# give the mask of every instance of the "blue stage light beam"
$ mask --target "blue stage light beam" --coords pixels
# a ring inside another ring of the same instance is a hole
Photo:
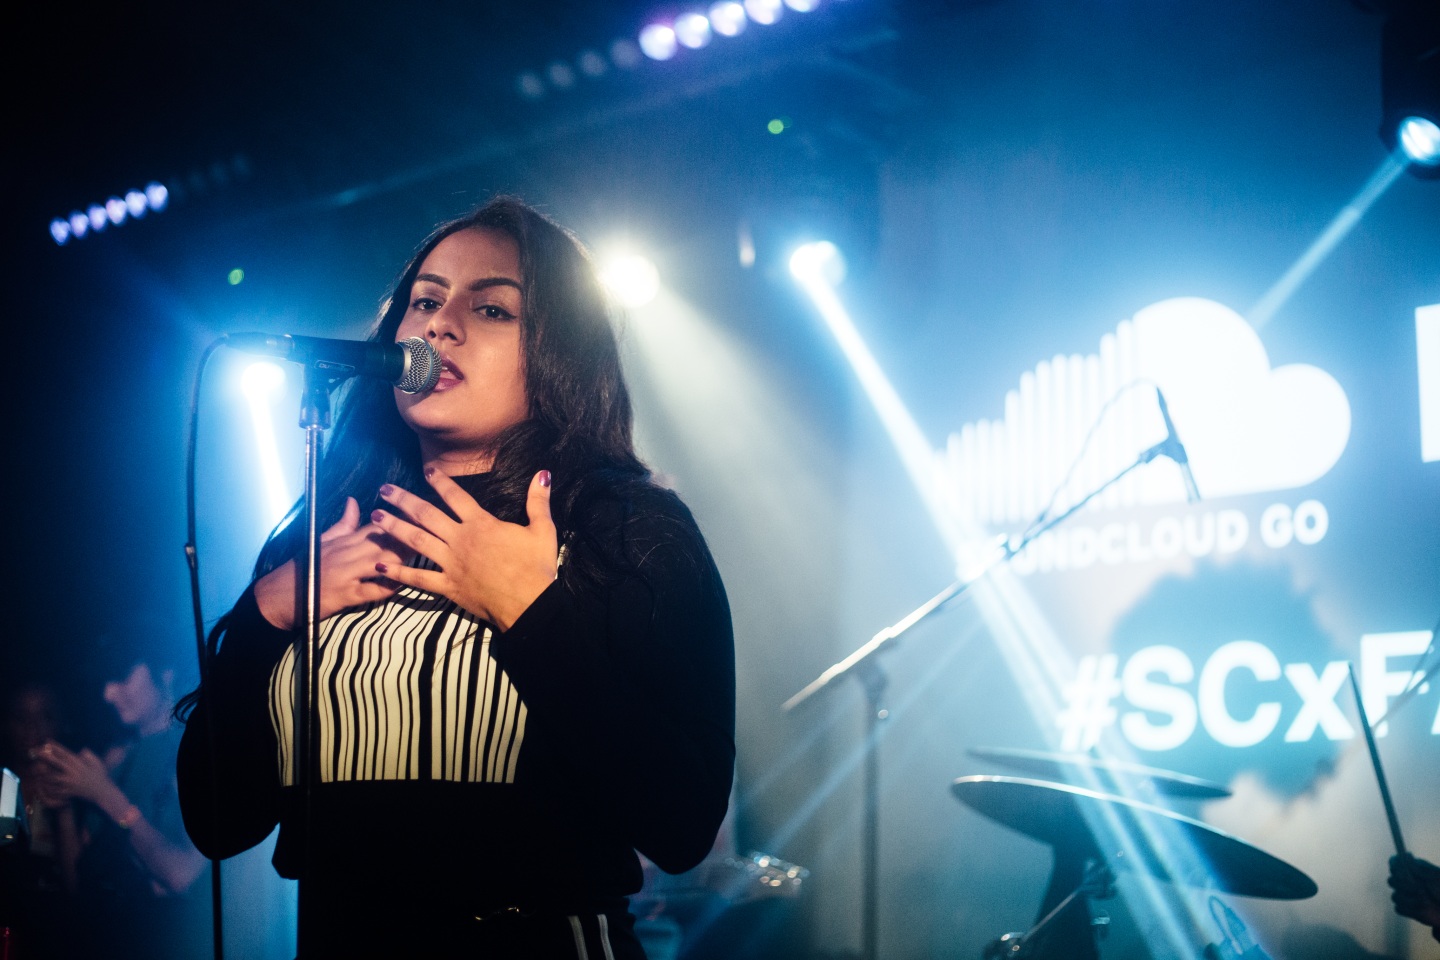
[[[1369,209],[1404,172],[1407,166],[1406,158],[1398,152],[1388,156],[1357,194],[1336,216],[1314,242],[1272,287],[1247,311],[1246,318],[1256,330],[1262,329],[1318,267],[1323,263]]]
[[[259,467],[266,498],[265,509],[265,525],[267,529],[274,526],[285,516],[295,498],[288,492],[281,466],[273,421],[273,400],[283,392],[286,374],[278,365],[265,361],[248,364],[241,376],[241,386],[250,411],[255,437],[256,461]]]
[[[976,582],[969,593],[1012,673],[1030,711],[1052,750],[1059,750],[1058,719],[1093,711],[1107,756],[1134,762],[1133,752],[1098,715],[1111,702],[1088,688],[1056,633],[1013,572],[1000,565]],[[939,480],[938,457],[856,328],[834,287],[843,273],[843,261],[833,244],[824,241],[800,246],[790,258],[791,273],[821,315],[851,365],[927,509],[962,571],[976,562],[967,545],[985,540],[985,532],[963,523],[946,508]],[[1134,879],[1169,945],[1177,955],[1194,954],[1197,944],[1206,942],[1208,910],[1205,891],[1166,884],[1142,873]],[[1152,849],[1174,877],[1203,877],[1209,871],[1189,840],[1177,828],[1141,838],[1129,834],[1115,813],[1108,811],[1090,826],[1103,848],[1120,850],[1129,862],[1145,862],[1140,849]],[[1114,792],[1139,800],[1138,784],[1121,783],[1112,788],[1091,771],[1082,771],[1083,786],[1098,792]],[[868,742],[841,768],[851,770],[874,744]],[[813,806],[839,784],[839,770],[813,802]]]

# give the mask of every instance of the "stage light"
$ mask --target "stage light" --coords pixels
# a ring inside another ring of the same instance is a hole
[[[150,211],[162,211],[168,204],[171,192],[160,182],[151,182],[143,190],[132,189],[119,196],[113,196],[102,203],[90,204],[83,212],[73,211],[68,218],[56,218],[50,225],[50,235],[62,244],[72,239],[78,240],[93,232],[98,233],[113,225],[118,227],[128,220],[142,218]],[[56,227],[56,223],[66,224],[66,229],[60,232]],[[64,240],[59,239],[63,232]]]
[[[785,4],[778,0],[745,0],[745,12],[757,23],[768,26],[778,20],[785,11]]]
[[[280,520],[288,510],[292,500],[288,493],[281,468],[271,412],[272,400],[281,393],[285,385],[285,372],[276,364],[265,360],[247,365],[241,376],[241,386],[248,403],[255,433],[257,460],[260,466],[267,502],[266,526],[272,526]]]
[[[714,31],[722,36],[733,37],[743,32],[747,24],[747,19],[744,7],[735,0],[723,0],[712,5],[709,10],[709,20]]]
[[[573,70],[569,65],[562,62],[556,61],[547,67],[547,74],[550,81],[557,89],[568,89],[574,85],[576,77]]]
[[[691,49],[698,49],[708,45],[712,38],[710,21],[702,14],[692,12],[684,14],[677,18],[673,29],[676,38],[681,45]]]
[[[244,279],[245,274],[242,268],[234,268],[227,273],[227,282],[233,286],[239,285]]]
[[[1382,27],[1381,40],[1381,115],[1380,136],[1388,149],[1410,161],[1409,172],[1424,179],[1440,178],[1440,55],[1440,7],[1430,2],[1397,5]]]
[[[534,71],[524,71],[516,78],[516,88],[523,98],[536,101],[545,95],[546,88],[543,80]]]
[[[819,5],[819,0],[784,0],[785,5],[798,12],[804,13],[814,11]]]
[[[1401,148],[1409,159],[1415,163],[1427,166],[1433,166],[1440,163],[1440,126],[1428,118],[1411,115],[1401,122],[1398,137]]]
[[[630,70],[636,68],[640,64],[642,57],[639,47],[633,42],[627,39],[620,39],[613,42],[609,49],[611,61],[619,68],[623,70]]]
[[[766,128],[768,132],[775,135],[781,134],[789,125],[785,118],[774,118],[767,122]]]
[[[649,24],[639,34],[639,45],[644,54],[653,60],[664,61],[673,57],[677,51],[678,41],[674,30],[669,26],[662,24]]]
[[[593,50],[585,50],[578,56],[577,63],[582,73],[591,78],[598,78],[604,75],[609,69],[609,65],[605,58]]]
[[[657,267],[648,259],[636,253],[616,257],[606,263],[600,272],[600,280],[623,305],[632,308],[643,306],[653,300],[659,291],[660,281]]]
[[[832,287],[842,282],[847,271],[843,256],[835,245],[828,240],[803,244],[795,250],[790,259],[789,266],[792,275],[803,284],[817,280],[822,281]]]
[[[63,245],[70,239],[71,229],[69,223],[63,219],[57,218],[50,223],[50,231],[54,240],[57,245]]]

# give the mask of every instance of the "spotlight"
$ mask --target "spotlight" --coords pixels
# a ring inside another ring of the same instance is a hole
[[[266,525],[272,525],[285,515],[291,501],[282,473],[271,413],[272,399],[280,394],[285,385],[285,372],[276,364],[261,360],[246,367],[241,376],[241,387],[249,406],[255,435],[257,460],[260,466],[268,503]]]
[[[521,96],[530,100],[537,100],[544,96],[546,91],[544,81],[534,71],[526,71],[519,75],[516,82],[517,89]]]
[[[612,259],[604,266],[599,275],[602,282],[625,307],[635,308],[647,304],[658,294],[660,282],[658,271],[651,261],[639,254],[630,254]]]
[[[619,68],[623,70],[630,70],[636,68],[640,64],[642,57],[639,47],[633,42],[627,39],[620,39],[613,42],[609,49],[611,61]]]
[[[579,56],[577,62],[581,72],[590,78],[598,78],[604,75],[609,69],[609,65],[605,58],[593,50],[585,50]]]
[[[644,54],[653,60],[664,61],[673,57],[677,50],[677,38],[674,30],[669,26],[661,24],[649,24],[639,34],[639,45]]]
[[[819,241],[804,244],[797,248],[792,255],[789,262],[789,268],[793,276],[802,283],[820,281],[832,287],[836,286],[843,281],[846,270],[844,259],[837,247],[829,241]]]
[[[78,240],[93,232],[98,233],[113,225],[119,227],[128,220],[141,219],[151,211],[159,212],[167,207],[171,192],[160,182],[151,182],[143,190],[132,189],[119,196],[113,196],[104,202],[89,205],[84,211],[73,211],[68,217],[52,220],[49,233],[58,245],[73,239]]]
[[[785,5],[798,12],[804,13],[814,11],[819,5],[819,0],[784,0]]]
[[[770,25],[775,23],[782,17],[784,8],[782,0],[744,0],[744,8],[750,20],[763,25]]]
[[[715,33],[728,37],[734,37],[743,32],[747,24],[747,19],[744,7],[734,0],[722,0],[709,7],[709,20]]]
[[[574,71],[569,65],[562,62],[556,61],[547,68],[547,72],[550,82],[558,89],[568,89],[574,85],[576,79]]]
[[[1410,115],[1401,122],[1399,130],[1399,141],[1402,151],[1415,163],[1430,167],[1440,163],[1440,127],[1428,118]]]
[[[1401,152],[1411,163],[1410,173],[1423,178],[1440,178],[1440,8],[1427,1],[1396,5],[1382,28],[1381,51],[1381,91],[1382,105],[1380,135],[1388,150]]]
[[[698,49],[708,45],[712,38],[710,21],[702,14],[691,12],[682,15],[675,20],[674,33],[679,43],[684,46],[691,49]]]

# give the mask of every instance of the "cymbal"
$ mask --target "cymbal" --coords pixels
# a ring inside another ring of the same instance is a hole
[[[1085,754],[1050,753],[1023,749],[975,747],[968,750],[970,756],[994,761],[1025,772],[1073,781],[1075,771],[1092,770],[1108,786],[1119,780],[1141,780],[1149,783],[1157,793],[1179,798],[1196,799],[1210,799],[1231,796],[1231,791],[1222,784],[1177,772]]]
[[[1315,882],[1300,870],[1246,842],[1199,821],[1148,804],[1064,784],[1008,777],[972,776],[955,779],[951,789],[957,799],[996,822],[1069,853],[1100,857],[1112,865],[1130,863],[1160,878],[1237,895],[1282,900],[1308,899],[1318,891]],[[1128,848],[1119,838],[1129,837]]]

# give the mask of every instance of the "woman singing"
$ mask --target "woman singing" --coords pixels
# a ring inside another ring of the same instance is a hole
[[[604,295],[583,249],[569,233],[515,199],[501,198],[433,233],[401,275],[371,339],[382,342],[423,336],[443,358],[443,373],[432,391],[407,396],[378,381],[352,381],[321,468],[322,574],[318,701],[318,766],[307,868],[299,792],[292,786],[294,667],[291,648],[302,524],[288,523],[263,547],[253,583],[218,627],[209,683],[198,693],[179,753],[179,781],[186,826],[201,852],[225,858],[257,844],[279,823],[276,870],[304,882],[301,956],[640,958],[624,899],[642,885],[637,850],[669,872],[686,870],[703,859],[725,814],[733,764],[734,674],[731,623],[723,586],[695,521],[676,497],[652,483],[632,447],[630,405]]]

